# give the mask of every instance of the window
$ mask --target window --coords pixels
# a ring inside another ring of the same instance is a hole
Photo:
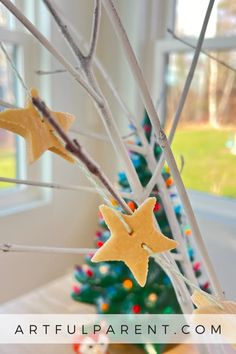
[[[233,1],[227,0],[217,0],[215,4],[204,44],[204,50],[218,60],[210,59],[207,55],[201,54],[181,119],[172,146],[177,161],[183,156],[185,163],[182,175],[186,187],[199,192],[204,192],[217,196],[236,198],[236,117],[235,113],[236,105],[236,7]],[[163,81],[156,87],[158,97],[162,97],[164,88],[165,98],[162,103],[160,109],[163,124],[168,132],[174,115],[193,56],[193,50],[188,46],[174,39],[169,34],[164,39],[158,40],[156,48],[156,69],[159,81],[161,76]],[[179,0],[171,2],[170,15],[172,19],[172,29],[176,34],[192,44],[196,44],[196,38],[199,34],[208,3],[208,1]],[[220,64],[217,60],[225,62],[226,66]],[[228,64],[232,69],[226,68]]]
[[[47,84],[46,79],[40,81],[34,73],[34,70],[44,61],[45,65],[49,67],[48,62],[48,58],[39,45],[17,20],[11,15],[4,5],[0,4],[0,40],[3,44],[7,52],[26,81],[30,88],[33,82],[37,87]],[[0,176],[5,177],[38,180],[43,178],[47,174],[46,178],[50,178],[50,169],[48,163],[48,155],[40,159],[41,160],[32,166],[27,166],[25,144],[22,138],[0,128]],[[35,203],[35,206],[40,201],[48,199],[49,192],[41,189],[9,183],[0,182],[0,214],[3,214],[30,207]],[[12,70],[3,52],[0,47],[0,99],[11,104],[18,106],[24,106],[24,100],[25,94],[21,85]],[[27,15],[44,33],[48,31],[48,16],[38,2],[30,2],[22,0],[14,0],[15,4],[21,8],[24,7]],[[44,21],[44,25],[42,28],[40,16],[33,16],[37,13],[42,14]],[[36,56],[38,60],[32,60],[32,55]],[[0,103],[0,111],[5,109]],[[47,168],[45,173],[45,166]]]

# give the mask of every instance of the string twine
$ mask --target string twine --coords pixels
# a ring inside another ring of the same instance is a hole
[[[129,234],[132,232],[132,229],[124,219],[121,213],[117,211],[116,207],[113,205],[109,198],[104,191],[104,190],[96,181],[91,173],[86,167],[80,160],[76,159],[76,161],[79,167],[85,176],[90,182],[94,187],[98,193],[102,198],[106,204],[114,210],[117,216],[124,226]]]
[[[7,52],[6,48],[5,47],[1,41],[0,43],[0,47],[4,54],[6,58],[6,59],[10,66],[12,70],[18,79],[22,86],[26,94],[29,98],[31,97],[30,92],[30,91],[25,83],[25,82],[22,77],[14,63],[11,58]]]
[[[210,302],[214,303],[223,310],[222,304],[213,296],[204,291],[193,283],[180,272],[173,268],[170,263],[163,260],[157,253],[153,254],[151,250],[144,244],[143,247],[165,271],[166,268],[168,271],[177,275],[187,284],[193,289],[201,293],[207,298],[208,298]],[[85,176],[95,188],[98,193],[107,205],[115,211],[117,216],[124,226],[129,234],[133,231],[127,222],[126,222],[122,216],[122,213],[118,212],[115,206],[111,202],[104,190],[97,182],[91,173],[82,162],[78,159],[76,159],[77,164],[80,169]],[[0,47],[4,54],[10,66],[16,77],[20,82],[27,96],[31,99],[30,91],[25,82],[14,63],[8,54],[2,42],[0,42]]]

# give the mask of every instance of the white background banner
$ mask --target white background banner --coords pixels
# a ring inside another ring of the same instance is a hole
[[[81,342],[87,337],[96,337],[98,341],[113,343],[221,343],[236,343],[236,315],[126,315],[79,315],[49,314],[45,315],[25,314],[10,315],[2,314],[0,317],[0,343],[28,343],[47,344],[70,343]]]

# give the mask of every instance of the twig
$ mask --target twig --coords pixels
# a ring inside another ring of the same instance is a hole
[[[180,226],[175,213],[173,207],[165,182],[161,174],[157,178],[157,182],[159,193],[161,197],[165,211],[170,227],[173,237],[179,244],[178,249],[180,251],[182,258],[183,271],[184,271],[186,275],[193,283],[197,284],[197,282],[192,266],[188,253],[186,245],[183,239],[181,231]],[[146,155],[148,166],[152,173],[155,169],[156,164],[156,160],[154,156],[152,145],[148,145],[149,150]],[[170,253],[169,257],[172,257],[173,253]]]
[[[183,171],[185,166],[185,160],[183,155],[181,153],[180,158],[180,163],[181,161],[180,169],[180,173],[181,175]]]
[[[108,137],[104,135],[90,131],[85,131],[80,129],[78,130],[77,128],[73,128],[69,130],[71,131],[70,132],[89,138],[103,141],[109,143],[110,143],[110,141]],[[138,133],[135,132],[137,131],[133,131],[133,132],[128,133],[122,136],[123,141],[124,140],[128,139]]]
[[[171,128],[168,138],[169,143],[171,145],[178,125],[187,97],[192,81],[198,61],[199,57],[202,47],[207,27],[210,17],[212,8],[214,4],[214,0],[211,0],[207,9],[206,15],[205,15],[195,51],[189,71],[186,79],[182,93],[179,100]],[[155,184],[156,177],[160,174],[164,164],[164,157],[165,156],[161,155],[156,168],[151,179],[147,188],[147,194],[149,195]]]
[[[195,236],[196,242],[202,254],[206,269],[208,272],[212,286],[215,292],[219,297],[223,298],[223,292],[213,266],[210,259],[205,245],[188,196],[176,164],[176,162],[165,134],[161,127],[159,118],[156,111],[150,94],[142,72],[132,48],[127,35],[112,1],[110,0],[102,0],[105,8],[111,20],[111,22],[114,27],[118,37],[121,42],[134,77],[135,78],[139,88],[141,96],[148,113],[157,137],[162,148],[171,171],[183,205],[191,227]],[[207,12],[207,16],[209,17],[215,0],[210,0]]]
[[[74,248],[60,247],[40,246],[21,245],[9,243],[8,242],[6,243],[0,244],[0,251],[7,253],[8,252],[20,252],[35,253],[33,252],[42,253],[51,253],[70,254],[85,254],[94,253],[98,250],[97,249],[89,248]],[[178,260],[179,258],[177,254],[173,254],[173,257],[177,259]]]
[[[64,69],[60,69],[48,70],[44,70],[38,69],[40,70],[36,70],[35,73],[39,75],[50,75],[64,73],[68,72]],[[75,67],[75,70],[79,70],[79,67]]]
[[[94,193],[98,193],[96,189],[92,187],[82,186],[77,185],[61,184],[49,182],[45,182],[28,180],[19,179],[3,177],[0,177],[0,182],[23,185],[27,185],[35,187],[41,187],[53,189],[77,191],[78,192],[82,191]],[[131,197],[130,193],[122,192],[124,191],[119,191],[120,195],[124,198],[131,198]]]
[[[6,59],[11,67],[15,75],[18,79],[28,96],[30,96],[30,93],[23,79],[15,65],[15,64],[9,55],[5,47],[2,42],[0,42],[0,46],[6,58]]]
[[[88,62],[90,66],[91,65],[96,49],[96,47],[98,39],[99,29],[101,14],[101,0],[94,0],[94,7],[93,22],[91,34],[90,44],[90,48],[86,59],[87,59]]]
[[[100,102],[95,101],[95,107],[97,108],[101,118],[105,127],[116,152],[119,158],[123,159],[124,167],[125,171],[132,190],[137,199],[140,200],[143,189],[141,183],[139,179],[136,171],[129,157],[129,155],[124,143],[119,133],[118,128],[111,111],[110,107],[99,86],[92,72],[90,67],[85,60],[78,55],[78,49],[75,49],[78,47],[71,34],[68,28],[61,19],[50,0],[45,0],[45,4],[47,5],[50,12],[54,18],[57,24],[62,31],[64,37],[71,48],[76,57],[79,62],[84,73],[88,81],[95,91],[100,98]]]
[[[23,14],[10,0],[0,0],[1,3],[8,8],[8,9],[37,39],[65,68],[74,78],[88,93],[98,104],[101,103],[99,95],[95,92],[79,73],[55,48],[47,39],[42,33],[37,30],[37,29]]]
[[[76,46],[73,39],[70,35],[67,26],[63,23],[52,5],[50,1],[46,0],[43,0],[44,3],[49,10],[52,15],[58,24],[63,34],[67,39],[74,52],[76,52],[76,56],[80,59],[80,62],[83,62],[85,58],[85,56],[77,45]]]
[[[77,134],[81,136],[88,137],[86,138],[93,139],[103,141],[109,143],[110,141],[108,137],[104,135],[97,133],[96,133],[92,131],[85,131],[80,129],[74,128],[73,128],[69,131],[75,134]]]
[[[19,107],[15,105],[5,101],[1,99],[0,100],[0,106],[7,108],[14,109],[20,108]]]
[[[204,291],[193,283],[188,279],[180,272],[175,269],[177,268],[173,268],[173,264],[167,260],[166,260],[159,254],[152,254],[151,250],[147,247],[145,245],[145,249],[152,255],[159,265],[161,265],[164,269],[169,270],[169,272],[173,274],[174,273],[193,289],[199,291],[213,303],[215,304],[222,309],[222,304],[215,298],[211,295]]]
[[[201,53],[208,57],[209,58],[215,61],[226,68],[234,72],[236,72],[236,68],[233,67],[227,63],[221,60],[214,56],[202,49],[201,48]],[[167,31],[169,33],[173,36],[173,38],[181,42],[187,46],[193,48],[191,49],[196,49],[197,47],[196,45],[192,44],[184,39],[176,35],[174,31],[168,28]]]
[[[102,63],[96,55],[96,53],[94,53],[94,58],[93,60],[94,64],[100,73],[107,85],[116,100],[123,112],[125,116],[128,120],[134,127],[139,126],[135,117],[134,114],[132,114],[124,100],[121,97],[114,83]],[[59,5],[53,1],[51,1],[51,2],[58,12],[69,29],[72,31],[73,35],[77,41],[82,47],[85,51],[89,51],[89,47],[88,44],[84,38],[74,27],[71,23],[69,23],[61,9],[57,6]],[[62,70],[58,69],[59,70],[51,71],[46,71],[45,74],[65,72],[66,71]],[[41,73],[43,76],[44,72],[44,71],[39,70],[39,74]],[[80,67],[74,67],[77,71]]]
[[[159,187],[159,191],[168,220],[172,233],[173,237],[178,243],[179,244],[178,249],[181,253],[182,257],[182,261],[183,269],[187,277],[195,284],[197,284],[197,280],[195,276],[191,262],[189,257],[188,252],[186,245],[183,241],[183,237],[181,233],[180,226],[177,219],[176,215],[173,209],[173,205],[172,204],[164,181],[162,176],[161,176],[157,179],[157,183]]]
[[[183,90],[180,97],[176,111],[168,138],[170,145],[171,145],[176,130],[178,125],[183,108],[185,104],[186,100],[192,81],[198,61],[204,40],[206,31],[211,14],[212,9],[214,5],[215,0],[210,0],[209,3],[203,22],[199,37],[197,43],[196,50],[195,50],[191,65],[185,82]]]
[[[0,250],[3,252],[16,252],[43,253],[70,254],[82,254],[95,253],[97,249],[83,248],[71,248],[59,247],[39,246],[20,245],[8,243],[5,243],[0,245]]]
[[[80,160],[87,168],[90,172],[92,174],[97,177],[105,188],[113,197],[124,210],[129,214],[132,212],[124,201],[120,196],[117,191],[115,191],[111,183],[104,173],[100,169],[98,166],[88,154],[88,153],[83,150],[81,146],[76,139],[72,141],[69,137],[55,120],[48,109],[43,101],[38,98],[34,97],[33,96],[32,101],[39,111],[48,121],[58,134],[63,141],[65,142],[65,146],[67,150]]]
[[[129,150],[130,151],[138,153],[143,155],[144,157],[147,153],[147,152],[145,148],[145,146],[140,146],[132,142],[127,141],[126,144],[126,145]]]

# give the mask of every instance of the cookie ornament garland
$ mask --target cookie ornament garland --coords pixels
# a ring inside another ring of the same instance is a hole
[[[65,148],[58,138],[53,132],[51,125],[41,117],[38,111],[34,106],[31,100],[29,100],[25,108],[21,109],[10,109],[0,113],[0,127],[22,136],[26,141],[28,149],[28,159],[30,163],[35,162],[45,151],[49,150],[59,155],[70,162],[74,162],[74,160],[69,152]],[[53,116],[65,132],[68,131],[74,120],[74,116],[68,113],[56,112],[52,112]],[[38,93],[36,89],[31,89],[31,97],[38,97]]]
[[[108,240],[95,254],[92,259],[92,262],[115,261],[123,261],[128,267],[137,281],[142,286],[144,286],[146,282],[148,270],[149,252],[142,246],[146,245],[153,253],[168,251],[177,247],[177,242],[165,236],[156,229],[154,221],[153,210],[156,203],[156,198],[149,198],[131,215],[125,215],[105,205],[100,206],[100,210],[109,229],[110,229],[111,235]],[[121,219],[122,217],[124,221],[129,226],[132,231],[130,234]]]

